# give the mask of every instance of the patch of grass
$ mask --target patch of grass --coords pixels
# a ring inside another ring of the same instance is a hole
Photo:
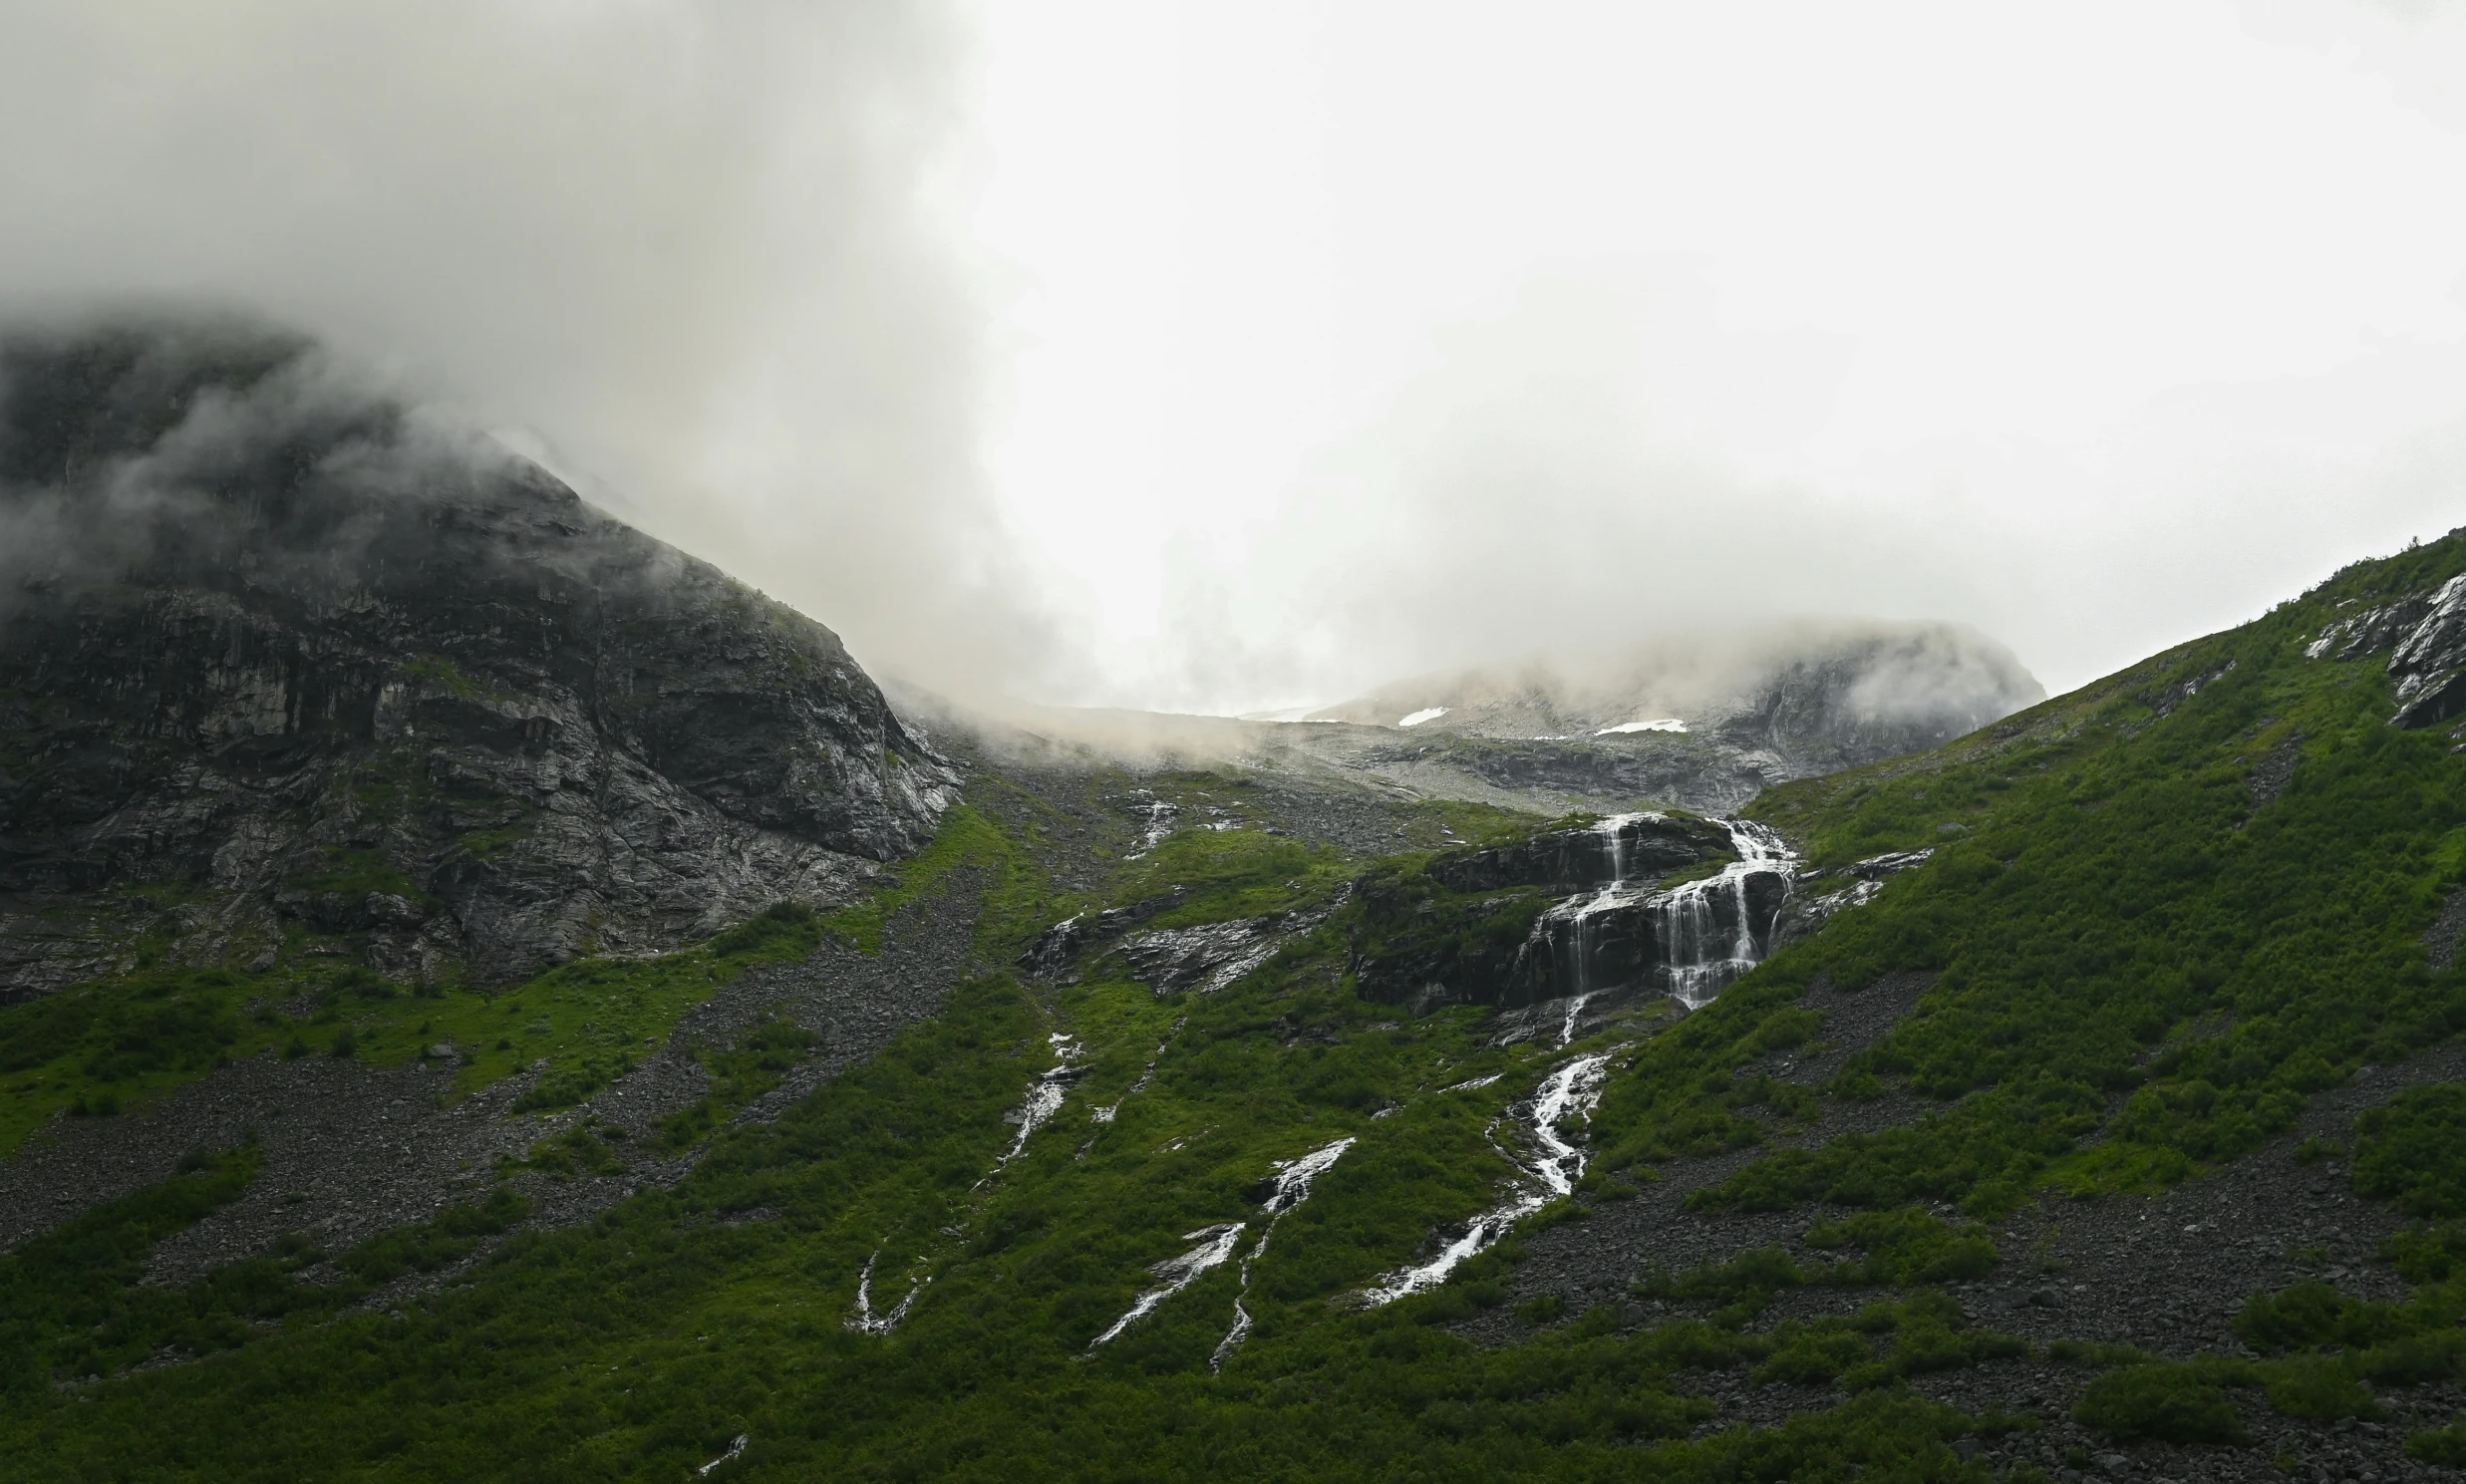
[[[361,899],[371,894],[395,895],[432,907],[438,903],[410,874],[375,848],[325,847],[321,860],[314,866],[293,873],[287,885],[308,892]]]
[[[2446,1467],[2466,1467],[2466,1421],[2459,1421],[2442,1428],[2418,1430],[2410,1434],[2404,1447],[2409,1456],[2423,1462]]]
[[[1149,927],[1164,929],[1194,926],[1291,910],[1323,900],[1354,873],[1335,848],[1247,826],[1221,830],[1200,826],[1177,829],[1163,838],[1143,860],[1128,863],[1110,892],[1115,902],[1137,902],[1178,890],[1179,901],[1150,920]]]

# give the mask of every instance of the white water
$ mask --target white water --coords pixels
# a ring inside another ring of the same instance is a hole
[[[1055,1032],[1048,1039],[1058,1058],[1058,1064],[1039,1076],[1020,1107],[1011,1115],[1019,1122],[1019,1130],[1012,1145],[998,1160],[995,1166],[971,1188],[981,1187],[999,1173],[1022,1152],[1033,1133],[1059,1111],[1065,1100],[1069,1086],[1079,1070],[1076,1060],[1080,1049],[1074,1037]]]
[[[1598,1099],[1609,1052],[1576,1057],[1553,1072],[1530,1101],[1509,1110],[1510,1115],[1521,1110],[1535,1151],[1524,1159],[1508,1154],[1519,1172],[1514,1192],[1508,1200],[1475,1218],[1466,1232],[1429,1263],[1394,1273],[1365,1295],[1366,1303],[1373,1308],[1439,1286],[1460,1263],[1494,1243],[1516,1223],[1552,1199],[1570,1194],[1585,1165],[1582,1152],[1562,1136],[1557,1126],[1569,1117],[1588,1116]]]
[[[1580,1016],[1585,1004],[1594,997],[1589,991],[1570,998],[1564,1021],[1559,1044],[1563,1047],[1572,1042],[1577,1029]]]
[[[1227,1261],[1246,1226],[1240,1222],[1206,1227],[1184,1234],[1184,1240],[1197,1241],[1201,1244],[1176,1257],[1152,1266],[1151,1271],[1166,1282],[1138,1296],[1130,1310],[1090,1342],[1090,1349],[1105,1343],[1207,1272]]]
[[[700,1475],[708,1475],[721,1466],[741,1456],[750,1441],[750,1434],[741,1434],[735,1437],[727,1450],[720,1456],[700,1466],[697,1471]]]
[[[1640,907],[1652,914],[1659,972],[1667,977],[1668,992],[1692,1010],[1699,1008],[1762,959],[1763,948],[1755,940],[1748,898],[1749,879],[1760,872],[1788,872],[1795,860],[1778,833],[1743,819],[1724,822],[1737,858],[1715,875],[1662,892],[1648,884],[1629,880],[1624,828],[1649,815],[1625,814],[1604,819],[1598,826],[1611,867],[1611,879],[1592,895],[1571,899],[1546,911],[1534,926],[1534,943],[1563,942],[1571,960],[1570,1006],[1559,1044],[1571,1041],[1582,1004],[1605,987],[1594,984],[1600,917],[1614,910]],[[1726,897],[1736,929],[1725,934],[1720,930],[1715,901]]]
[[[1154,849],[1171,831],[1172,821],[1179,811],[1176,805],[1163,801],[1154,801],[1140,806],[1140,812],[1147,814],[1148,824],[1138,850],[1129,854],[1125,859],[1139,859]]]
[[[1670,994],[1692,1010],[1699,1008],[1761,961],[1764,952],[1755,939],[1749,906],[1748,879],[1759,872],[1786,871],[1794,860],[1781,836],[1767,827],[1744,820],[1731,820],[1726,823],[1738,859],[1725,866],[1718,875],[1678,886],[1655,909],[1657,937],[1670,978]],[[1712,903],[1715,895],[1731,898],[1735,927],[1725,940],[1720,939]]]
[[[1624,831],[1629,824],[1659,815],[1627,813],[1607,817],[1595,828],[1602,836],[1611,867],[1610,879],[1593,897],[1574,900],[1548,910],[1535,925],[1535,935],[1546,935],[1552,923],[1566,923],[1574,946],[1575,996],[1579,1003],[1591,995],[1590,970],[1594,955],[1595,929],[1594,917],[1638,899],[1626,882],[1627,867]]]
[[[1253,1323],[1245,1304],[1253,1266],[1267,1249],[1278,1220],[1306,1200],[1317,1177],[1330,1169],[1357,1140],[1349,1135],[1308,1154],[1276,1164],[1273,1191],[1264,1208],[1267,1222],[1258,1242],[1242,1260],[1240,1288],[1236,1298],[1234,1324],[1211,1356],[1211,1369],[1220,1368],[1226,1356],[1246,1338]]]
[[[871,1308],[870,1277],[881,1253],[878,1247],[861,1272],[853,1310],[845,1323],[845,1328],[863,1334],[888,1335],[902,1323],[930,1278],[911,1273],[908,1293],[894,1309],[885,1315],[876,1315]]]

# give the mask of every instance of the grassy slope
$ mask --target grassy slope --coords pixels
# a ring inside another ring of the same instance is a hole
[[[1707,1199],[1769,1210],[1820,1199],[1863,1207],[1942,1197],[1990,1215],[2048,1182],[2082,1193],[2151,1188],[2247,1151],[2290,1123],[2306,1094],[2336,1082],[2363,1060],[2395,1060],[2466,1028],[2466,978],[2430,972],[2420,938],[2466,870],[2466,765],[2442,734],[2396,732],[2381,663],[2306,661],[2301,650],[2346,599],[2420,589],[2466,565],[2466,544],[2449,542],[2355,569],[2247,627],[2189,645],[1930,755],[1773,789],[1750,812],[1802,837],[1818,864],[1934,844],[1936,856],[1657,1043],[1604,1103],[1614,1164],[1760,1138],[1763,1121],[1718,1080],[1759,1053],[1758,1034],[1819,974],[1853,990],[1892,970],[1933,973],[1936,986],[1892,1037],[1852,1059],[1831,1092],[1855,1098],[1900,1085],[1944,1104],[1916,1128],[1772,1156]],[[2259,805],[2247,780],[2281,744],[2300,748],[2300,765],[2275,801]],[[2152,707],[2213,676],[2163,716]]]
[[[2466,564],[2447,543],[2361,569],[2244,629],[2199,642],[1936,754],[1773,791],[1754,809],[1828,862],[1935,843],[1937,858],[1643,1047],[1612,1085],[1596,1130],[1613,1167],[1747,1142],[1810,1109],[1732,1075],[1771,1046],[1823,1034],[1790,1004],[1818,974],[1852,988],[1899,969],[1937,976],[1916,1017],[1846,1069],[1831,1097],[1905,1086],[1942,1104],[1916,1127],[1761,1159],[1706,1201],[1808,1211],[1840,1267],[1809,1275],[1756,1258],[1664,1285],[1722,1306],[1716,1319],[1622,1330],[1616,1308],[1489,1352],[1430,1325],[1497,1300],[1512,1243],[1436,1294],[1364,1315],[1332,1303],[1486,1201],[1504,1167],[1482,1139],[1489,1116],[1534,1083],[1550,1053],[1483,1047],[1470,1010],[1407,1023],[1353,996],[1334,929],[1223,995],[1167,1002],[1114,980],[1044,992],[997,972],[962,987],[944,1014],[770,1127],[730,1129],[684,1185],[634,1198],[583,1229],[515,1236],[478,1269],[390,1316],[349,1311],[275,1260],[166,1300],[127,1287],[136,1254],[246,1178],[244,1149],[80,1223],[76,1239],[0,1258],[12,1316],[0,1444],[29,1477],[674,1477],[750,1430],[743,1476],[887,1478],[1591,1478],[1971,1476],[1947,1441],[2013,1422],[1967,1418],[1913,1396],[1904,1376],[2008,1354],[2015,1342],[1967,1327],[1927,1286],[1994,1261],[1975,1233],[1907,1210],[1921,1196],[1992,1213],[2050,1185],[2083,1193],[2150,1187],[2247,1150],[2362,1057],[2396,1058],[2466,1024],[2458,976],[2429,972],[2417,939],[2461,871],[2466,769],[2443,737],[2393,733],[2380,668],[2300,658],[2340,597],[2424,587]],[[2257,1348],[2318,1357],[2159,1366],[2112,1352],[2082,1414],[2114,1435],[2215,1436],[2225,1389],[2252,1384],[2298,1415],[2369,1409],[2368,1381],[2457,1373],[2454,1217],[2466,1214],[2460,1100],[2425,1092],[2358,1132],[2356,1177],[2424,1219],[2402,1256],[2418,1300],[2375,1309],[2329,1298],[2258,1301],[2245,1322]],[[1238,1273],[1220,1268],[1092,1357],[1083,1348],[1198,1226],[1251,1214],[1243,1194],[1271,1165],[1344,1134],[1361,1140],[1277,1234],[1248,1297],[1259,1330],[1219,1376],[1205,1362],[1230,1320]],[[1176,924],[1321,900],[1356,866],[1264,833],[1188,831],[1116,872],[1105,902],[1187,885]],[[1050,898],[1019,835],[969,813],[896,890],[912,897],[962,860],[998,871],[984,957],[1005,964],[1036,926],[1099,901]],[[1783,1429],[1679,1441],[1705,1412],[1679,1374],[1708,1364],[1840,1385],[1841,1404]],[[1092,1070],[1022,1158],[983,1185],[1056,1030],[1079,1037]],[[1878,1291],[1858,1318],[1749,1329],[1773,1290],[1816,1280]],[[876,1253],[875,1298],[886,1308],[911,1270],[933,1278],[908,1325],[887,1339],[843,1329],[859,1269]],[[479,1213],[342,1267],[379,1276],[438,1264],[492,1218]],[[2281,798],[2255,808],[2250,770],[2298,733],[2304,759]],[[162,1343],[213,1357],[58,1390]],[[846,913],[832,928],[873,942],[890,901]],[[1123,1097],[1154,1056],[1155,1078],[1104,1125],[1088,1109]],[[676,957],[709,977],[719,946]],[[1436,1089],[1493,1070],[1487,1089]],[[2215,678],[2158,714],[2189,678]]]

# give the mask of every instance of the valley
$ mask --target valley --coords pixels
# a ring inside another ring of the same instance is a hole
[[[237,549],[74,547],[1,627],[0,1441],[14,1478],[1661,1479],[2429,1479],[2466,1464],[2466,983],[2455,961],[2466,887],[2466,535],[2351,567],[2262,616],[2051,700],[1991,667],[1990,715],[1861,732],[1849,699],[1884,669],[1784,667],[1741,684],[1773,705],[1616,721],[1656,694],[1620,692],[1581,738],[1472,727],[1473,690],[1378,696],[1378,716],[1281,723],[985,713],[875,685],[825,630],[596,513],[538,472],[441,454],[332,408],[275,458],[198,472],[160,531],[234,530]],[[79,467],[168,438],[197,396],[270,397],[290,352],[83,350],[117,369],[115,415],[8,444],[11,498],[77,499]],[[413,460],[429,495],[376,504],[356,478],[368,445]],[[309,560],[344,526],[372,566]]]

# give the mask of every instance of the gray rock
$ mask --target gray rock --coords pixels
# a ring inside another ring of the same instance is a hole
[[[17,999],[128,965],[140,934],[167,929],[184,961],[265,967],[292,920],[399,979],[433,978],[458,963],[483,982],[518,978],[589,952],[657,950],[720,929],[778,899],[830,904],[929,838],[958,778],[899,719],[829,630],[593,509],[540,468],[341,385],[310,349],[267,333],[159,326],[0,342],[0,514],[17,540],[0,558],[0,754],[12,759],[0,802],[0,986]],[[178,908],[105,894],[124,883],[159,883]]]
[[[2346,661],[2388,649],[2388,667],[2398,704],[2390,724],[2411,730],[2444,724],[2466,714],[2466,575],[2447,580],[2436,592],[2411,594],[2371,607],[2329,625],[2306,651],[2309,656]]]

